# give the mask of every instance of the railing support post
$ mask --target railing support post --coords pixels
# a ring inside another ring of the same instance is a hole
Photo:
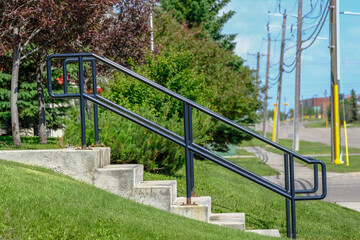
[[[86,137],[85,118],[85,110],[84,91],[84,83],[83,64],[83,57],[80,56],[79,59],[79,72],[80,98],[80,110],[81,128],[81,133],[82,149],[86,149]]]
[[[67,62],[65,59],[63,62],[63,78],[64,90],[64,94],[67,94],[68,92],[68,87],[67,80],[68,82],[67,75]]]
[[[288,194],[289,192],[290,194],[289,181],[289,157],[287,153],[284,153],[284,165],[285,183],[285,188]],[[291,232],[290,213],[290,200],[287,198],[285,198],[286,212],[286,220],[287,234],[287,238],[291,238]]]
[[[193,158],[193,154],[189,149],[189,147],[192,143],[192,115],[191,110],[192,112],[191,106],[189,106],[185,101],[184,104],[184,128],[185,150],[185,155],[186,163],[185,161],[186,173],[186,204],[191,204],[191,198],[194,194],[194,173]]]
[[[98,105],[95,103],[93,103],[94,113],[94,127],[95,141],[95,145],[99,145],[99,134],[98,117]],[[93,88],[93,93],[95,99],[97,95],[97,88],[96,71],[96,61],[94,60],[92,60],[92,70]]]
[[[296,239],[296,217],[295,198],[295,186],[294,167],[294,159],[292,154],[289,155],[290,167],[290,193],[292,198],[291,201],[291,218],[292,234],[292,238],[295,239]]]

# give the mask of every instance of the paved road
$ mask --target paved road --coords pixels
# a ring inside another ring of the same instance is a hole
[[[333,202],[345,207],[360,211],[360,173],[353,173],[347,174],[327,172],[328,192],[327,197],[323,200]],[[276,182],[280,185],[283,184],[283,156],[266,151],[263,149],[258,148],[254,149],[247,149],[248,151],[253,152],[258,156],[266,161],[268,165],[280,172],[280,176],[271,176],[267,178],[270,180]],[[300,140],[319,142],[329,145],[331,145],[331,128],[305,128],[303,124],[300,127],[299,136]],[[312,179],[312,171],[309,169],[297,163],[295,165],[296,184],[297,188],[303,187],[304,188],[310,188]],[[350,147],[360,148],[360,128],[347,128],[349,148]],[[281,122],[279,134],[279,138],[292,139],[293,129],[293,122]],[[272,122],[267,122],[267,132],[272,132]],[[344,147],[344,132],[341,128],[341,143]],[[262,130],[262,123],[256,126],[257,130]]]
[[[330,146],[331,144],[331,128],[305,128],[302,123],[299,130],[299,136],[300,140],[304,140],[308,141],[319,142],[326,144]],[[347,128],[348,142],[349,147],[360,148],[360,127],[355,127],[353,128]],[[279,129],[279,138],[288,139],[292,139],[293,131],[293,121],[289,122],[281,122]],[[267,132],[272,133],[272,122],[267,122]],[[344,147],[344,132],[342,127],[341,129],[341,143]],[[262,130],[262,123],[255,126],[257,130]]]
[[[327,172],[328,193],[324,201],[333,202],[360,212],[360,173],[341,173]],[[279,185],[284,187],[284,163],[283,156],[275,153],[269,152],[264,149],[257,147],[248,147],[244,149],[253,153],[260,158],[267,164],[274,169],[278,171],[281,175],[273,176],[264,177]],[[296,189],[311,189],[313,186],[313,170],[295,162],[295,183]]]

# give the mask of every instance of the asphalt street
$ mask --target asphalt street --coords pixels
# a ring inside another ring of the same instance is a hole
[[[327,172],[327,195],[324,201],[332,202],[357,211],[360,211],[360,172],[346,173],[341,173]],[[253,153],[264,160],[268,165],[280,172],[280,175],[276,176],[268,176],[267,179],[283,186],[284,180],[284,172],[283,168],[284,164],[283,156],[281,155],[269,152],[264,149],[256,147],[257,148],[244,148],[248,151]],[[331,135],[330,129],[322,128],[306,128],[301,125],[300,132],[300,140],[319,142],[330,145],[331,143],[330,139]],[[304,188],[311,188],[313,180],[313,170],[300,164],[295,163],[295,171],[296,187],[297,189]],[[349,146],[360,148],[360,128],[348,128],[348,138]],[[293,130],[292,122],[282,122],[280,126],[279,137],[280,138],[292,139],[292,128]],[[268,132],[272,132],[272,126],[270,122],[267,127]],[[260,124],[257,128],[258,130],[262,129]]]

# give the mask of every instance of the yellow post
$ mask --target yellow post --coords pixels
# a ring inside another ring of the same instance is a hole
[[[273,123],[273,128],[272,137],[272,141],[275,142],[275,134],[276,130],[277,114],[277,104],[275,103],[273,104],[274,108]]]
[[[339,112],[339,91],[338,86],[339,85],[335,84],[333,86],[333,95],[334,99],[333,104],[333,115],[334,119],[333,123],[334,135],[333,134],[334,140],[334,164],[340,164],[342,163],[340,159],[340,139]]]
[[[345,143],[346,159],[346,166],[349,166],[349,160],[348,149],[347,134],[346,126],[346,122],[344,119],[344,129]]]
[[[326,124],[326,128],[328,128],[328,119],[327,114],[325,118]]]

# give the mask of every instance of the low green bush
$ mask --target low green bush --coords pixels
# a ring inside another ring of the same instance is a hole
[[[134,163],[143,164],[146,171],[159,172],[171,175],[181,168],[184,164],[184,149],[176,144],[154,133],[123,118],[108,111],[101,111],[99,115],[99,134],[100,142],[111,148],[111,158],[114,163]],[[156,116],[150,109],[143,107],[139,108],[137,112],[141,112],[142,116],[156,123],[183,137],[183,121],[175,114],[169,118],[168,115],[169,107],[165,104],[162,116]],[[74,109],[69,116],[69,120],[66,123],[66,128],[64,138],[64,143],[72,145],[79,145],[81,142],[81,136],[79,116],[78,110]],[[194,138],[199,145],[205,143],[209,138],[205,133],[213,126],[210,118],[200,114],[194,110],[193,117]],[[92,120],[87,120],[86,124],[87,146],[94,142],[94,129]]]

